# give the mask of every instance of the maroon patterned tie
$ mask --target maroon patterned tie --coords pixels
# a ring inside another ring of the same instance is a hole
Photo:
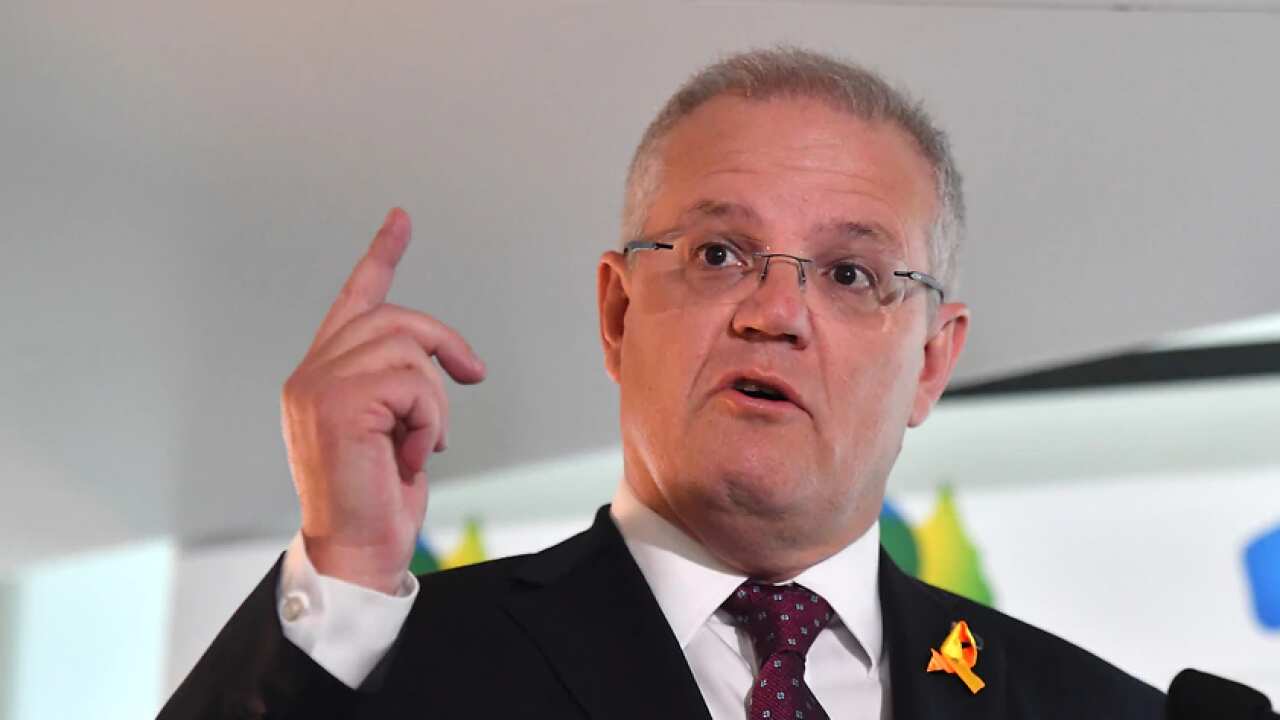
[[[745,628],[751,637],[760,666],[750,695],[747,716],[751,720],[828,720],[828,716],[804,681],[805,657],[814,639],[832,618],[831,606],[818,595],[797,584],[778,586],[747,580],[723,604],[738,626]]]

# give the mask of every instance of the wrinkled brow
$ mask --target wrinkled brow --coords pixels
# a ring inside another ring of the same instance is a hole
[[[693,205],[680,216],[684,223],[708,219],[734,219],[757,223],[761,221],[760,215],[750,206],[731,202],[708,199],[703,199]]]
[[[863,243],[870,242],[887,250],[902,251],[901,244],[893,233],[878,223],[840,220],[816,225],[812,233],[813,236],[825,239]]]
[[[817,223],[810,229],[808,236],[813,239],[850,243],[864,245],[869,242],[884,249],[902,253],[904,248],[896,235],[879,223],[838,219]],[[677,228],[685,228],[700,221],[715,220],[733,220],[761,226],[764,220],[755,209],[745,204],[712,199],[701,199],[681,214]]]

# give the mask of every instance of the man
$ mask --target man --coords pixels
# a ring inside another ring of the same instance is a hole
[[[160,716],[186,717],[1000,718],[1159,717],[1162,694],[1051,635],[907,577],[879,550],[877,517],[905,429],[923,422],[946,385],[965,340],[970,312],[950,297],[963,215],[960,182],[944,137],[922,111],[863,69],[797,49],[736,55],[697,74],[668,102],[640,142],[628,176],[622,250],[603,254],[597,276],[600,331],[606,370],[620,387],[624,476],[612,505],[601,509],[593,528],[537,555],[511,558],[413,580],[406,572],[427,500],[426,457],[446,446],[448,420],[443,381],[430,356],[457,382],[479,382],[485,367],[457,333],[428,316],[383,301],[410,233],[408,216],[393,209],[321,326],[314,344],[283,390],[284,433],[302,509],[302,528],[284,558],[245,602]]]

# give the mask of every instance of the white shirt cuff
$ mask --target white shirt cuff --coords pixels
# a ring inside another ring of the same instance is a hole
[[[286,551],[276,595],[278,616],[285,637],[336,678],[351,688],[358,688],[390,648],[409,614],[419,589],[417,579],[408,571],[396,595],[390,595],[320,574],[315,568],[307,554],[302,534],[297,532]]]

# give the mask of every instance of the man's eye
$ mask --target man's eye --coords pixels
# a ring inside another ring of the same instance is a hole
[[[833,267],[831,271],[831,277],[838,284],[849,287],[865,287],[871,285],[873,281],[869,273],[859,266],[852,263],[842,263]]]
[[[698,255],[703,265],[710,267],[722,267],[731,264],[735,261],[735,252],[731,247],[723,243],[715,242],[710,242],[699,248]]]

